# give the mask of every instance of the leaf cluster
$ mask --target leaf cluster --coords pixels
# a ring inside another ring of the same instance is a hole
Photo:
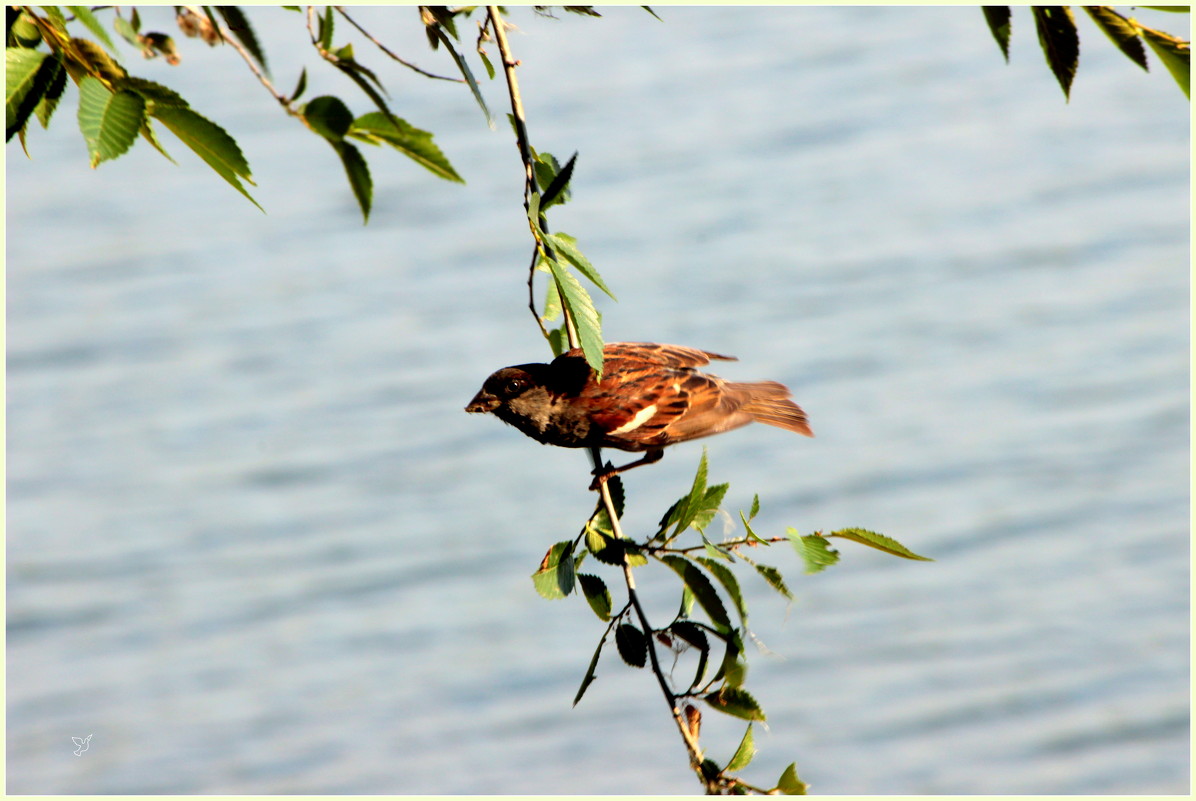
[[[1190,42],[1143,25],[1132,17],[1127,17],[1108,6],[1084,6],[1084,11],[1124,55],[1144,70],[1149,69],[1144,43],[1152,50],[1186,95],[1190,98]],[[1038,39],[1049,67],[1068,99],[1079,61],[1079,35],[1071,7],[1032,6],[1031,11]],[[1009,6],[984,6],[983,12],[989,27],[1005,59],[1009,61],[1009,45],[1012,29],[1012,14]],[[1189,6],[1145,6],[1150,9],[1189,13]]]
[[[32,117],[48,128],[69,79],[79,88],[78,124],[93,168],[124,154],[141,137],[168,159],[172,160],[158,137],[159,125],[171,132],[236,190],[258,206],[244,184],[254,185],[248,162],[234,138],[223,127],[198,113],[173,88],[129,74],[105,25],[88,7],[8,7],[6,21],[6,141],[16,135],[27,154],[27,130]],[[340,6],[307,11],[311,43],[322,59],[355,83],[375,110],[356,116],[340,96],[322,95],[300,105],[309,82],[306,67],[300,72],[294,90],[286,96],[273,86],[264,50],[246,15],[236,6],[175,7],[175,24],[185,36],[200,39],[211,46],[226,45],[237,51],[285,112],[331,145],[342,164],[364,219],[368,220],[374,191],[369,169],[358,143],[394,149],[445,181],[464,182],[428,131],[415,127],[392,111],[387,90],[375,71],[357,60],[351,43],[337,44],[335,21],[340,18],[347,20],[394,61],[436,79],[398,56],[360,27]],[[173,66],[182,60],[174,39],[163,31],[145,30],[138,8],[114,7],[110,28],[146,58],[162,57]],[[467,66],[451,45],[452,17],[469,11],[421,10],[425,26],[439,43],[449,39],[454,58],[480,102],[481,96]]]
[[[826,534],[819,532],[803,535],[790,527],[785,536],[760,537],[751,526],[761,507],[756,496],[747,512],[739,511],[742,531],[715,542],[706,531],[720,512],[729,484],[708,484],[708,462],[704,451],[689,491],[667,509],[654,533],[641,542],[619,535],[604,504],[600,502],[577,537],[553,545],[532,577],[535,588],[543,597],[555,600],[574,594],[577,587],[596,616],[607,624],[573,701],[578,703],[597,676],[600,657],[612,638],[622,662],[637,669],[651,665],[676,708],[684,707],[689,734],[697,741],[702,707],[750,722],[737,750],[723,767],[706,756],[695,765],[709,791],[726,793],[759,792],[805,793],[792,764],[772,789],[756,788],[734,775],[749,764],[755,753],[751,723],[766,721],[766,712],[746,686],[749,665],[745,641],[757,641],[749,627],[747,596],[741,585],[741,574],[747,568],[788,601],[794,599],[779,568],[762,563],[746,553],[787,541],[801,558],[807,574],[818,572],[838,561],[838,554],[828,543],[833,538],[849,540],[906,559],[928,561],[891,538],[862,528],[846,528]],[[662,625],[650,625],[629,585],[629,599],[617,612],[609,586],[597,572],[579,573],[580,564],[591,555],[599,563],[629,569],[653,562],[666,566],[679,583],[680,601],[672,619]],[[678,656],[687,652],[696,657],[694,671],[681,680],[666,679],[658,664],[658,647]],[[623,490],[618,476],[610,480],[617,517],[623,513]]]

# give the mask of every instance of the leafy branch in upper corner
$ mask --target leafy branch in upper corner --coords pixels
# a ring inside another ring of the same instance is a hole
[[[1186,96],[1190,97],[1190,42],[1144,25],[1132,17],[1127,17],[1107,6],[1084,6],[1085,12],[1126,57],[1145,70],[1149,70],[1144,41],[1168,70]],[[1048,64],[1068,99],[1079,61],[1079,35],[1072,10],[1068,7],[1032,6],[1031,10],[1038,38]],[[983,11],[988,25],[1007,62],[1009,58],[1009,44],[1012,28],[1012,14],[1009,6],[984,6]],[[1148,9],[1185,13],[1190,11],[1189,6],[1143,6]]]
[[[164,126],[247,199],[258,205],[242,182],[253,185],[249,164],[236,141],[224,128],[196,112],[179,93],[159,83],[131,75],[121,63],[116,46],[98,17],[86,7],[22,7],[8,7],[6,14],[6,142],[16,135],[26,152],[29,121],[35,115],[43,128],[48,127],[70,78],[79,88],[78,122],[93,167],[126,153],[139,136],[173,162],[158,138],[155,122]],[[306,8],[305,19],[310,43],[319,58],[355,83],[375,110],[356,116],[341,97],[323,94],[301,105],[308,83],[307,69],[301,70],[291,94],[279,92],[271,78],[264,51],[246,15],[236,6],[179,6],[173,22],[186,37],[198,38],[210,46],[229,45],[287,115],[330,144],[340,160],[365,220],[372,206],[373,186],[366,160],[355,143],[391,147],[443,180],[464,182],[433,140],[433,135],[412,125],[392,111],[386,89],[375,70],[357,60],[352,43],[340,43],[335,34],[335,21],[342,18],[391,60],[426,77],[468,84],[480,98],[468,68],[453,49],[454,61],[465,77],[452,78],[429,73],[393,52],[340,7]],[[145,28],[138,8],[112,7],[111,29],[146,58],[164,57],[170,65],[179,65],[183,58],[172,36]],[[442,42],[457,36],[450,22],[459,11],[424,8],[420,22]],[[78,35],[82,27],[94,39]]]

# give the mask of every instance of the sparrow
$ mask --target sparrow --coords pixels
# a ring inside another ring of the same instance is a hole
[[[464,411],[471,413],[491,413],[540,443],[570,448],[612,448],[630,452],[646,452],[641,459],[619,467],[596,468],[593,489],[617,473],[662,459],[664,447],[759,422],[813,437],[805,412],[790,399],[790,389],[774,381],[735,383],[694,369],[713,360],[736,361],[734,357],[676,345],[652,343],[620,342],[605,344],[602,378],[598,379],[579,348],[570,349],[549,363],[529,363],[502,368],[489,376]]]

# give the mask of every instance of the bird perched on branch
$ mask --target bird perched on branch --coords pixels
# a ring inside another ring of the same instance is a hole
[[[603,374],[599,381],[578,348],[565,352],[548,364],[532,363],[502,368],[489,376],[465,410],[471,413],[491,413],[540,443],[573,448],[612,448],[632,452],[646,452],[641,459],[619,467],[596,469],[593,487],[630,468],[659,461],[665,447],[759,422],[813,437],[805,412],[790,399],[791,392],[784,385],[771,381],[736,383],[693,369],[714,360],[735,361],[733,357],[676,345],[622,342],[605,344]]]

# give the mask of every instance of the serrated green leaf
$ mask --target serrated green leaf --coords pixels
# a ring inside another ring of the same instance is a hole
[[[828,546],[827,540],[818,534],[800,535],[794,528],[789,528],[786,535],[796,551],[806,564],[806,574],[813,574],[819,572],[827,567],[836,563],[839,559],[839,554]]]
[[[444,44],[467,83],[475,99],[485,116],[488,125],[492,130],[494,126],[493,118],[476,81],[466,62],[458,52],[448,37],[439,26],[430,26],[426,28],[430,42],[434,43],[438,42]]]
[[[67,72],[61,61],[61,57],[53,57],[52,75],[47,89],[35,108],[36,115],[43,128],[47,128],[50,120],[63,94],[67,81]],[[42,65],[44,70],[46,65]]]
[[[1065,97],[1069,98],[1071,85],[1075,77],[1079,54],[1079,39],[1072,13],[1069,7],[1033,6],[1032,11],[1040,44],[1048,64],[1064,92]]]
[[[758,535],[754,530],[750,524],[750,518],[746,517],[742,511],[740,511],[740,517],[746,532],[750,540],[764,544],[768,544],[768,541]]]
[[[353,126],[354,120],[352,114],[344,102],[335,96],[324,95],[312,99],[303,108],[303,117],[312,129],[323,137],[333,142],[340,142]]]
[[[730,620],[722,601],[710,580],[701,572],[699,568],[687,559],[673,555],[660,556],[661,561],[675,571],[681,578],[686,587],[691,591],[695,599],[709,617],[715,628],[720,631],[730,631]]]
[[[128,76],[114,82],[115,88],[127,90],[139,95],[145,100],[153,103],[157,106],[189,107],[189,103],[175,91],[158,83],[144,79],[131,76]]]
[[[1142,29],[1142,35],[1145,41],[1168,70],[1186,96],[1190,98],[1190,44],[1166,37],[1148,29]]]
[[[35,50],[23,48],[6,48],[6,142],[17,132],[24,127],[29,117],[44,96],[50,84],[50,73],[44,69],[46,60],[52,58],[48,55]]]
[[[542,194],[541,205],[541,214],[554,204],[562,204],[567,201],[569,197],[568,184],[571,178],[577,157],[576,151],[563,168],[557,171]],[[553,167],[557,161],[550,154],[546,154],[552,161]]]
[[[805,795],[808,791],[808,785],[799,779],[796,770],[795,763],[791,763],[785,770],[779,780],[776,789],[780,794],[793,795]]]
[[[87,70],[110,82],[126,77],[127,73],[104,49],[91,40],[79,38],[71,38],[70,43],[72,48],[79,59]]]
[[[78,114],[79,127],[87,144],[91,164],[93,168],[103,161],[113,159],[126,152],[136,139],[145,118],[145,104],[141,97],[129,91],[110,92],[98,79],[87,76],[79,84],[80,99]]]
[[[306,84],[307,82],[305,66],[302,70],[296,86],[289,99],[293,102],[297,100],[302,95],[306,89]]]
[[[907,559],[925,561],[934,561],[933,559],[916,554],[895,540],[882,534],[859,528],[848,528],[832,532],[826,536],[846,539]]]
[[[538,570],[532,576],[533,583],[537,592],[543,597],[549,600],[558,600],[566,597],[574,590],[575,578],[574,562],[572,554],[573,546],[571,539],[554,544],[547,551]]]
[[[174,164],[178,164],[163,147],[157,138],[148,118],[144,122],[140,130],[140,135],[163,156]]]
[[[982,8],[987,24],[1007,63],[1009,59],[1009,44],[1011,29],[1011,12],[1009,6],[983,6]]]
[[[614,300],[618,301],[613,293],[605,283],[598,272],[577,247],[577,239],[567,234],[559,232],[546,236],[557,253],[576,267],[578,271],[597,287]]]
[[[755,494],[750,509],[748,516],[748,520],[752,520],[758,515],[760,508],[759,494]]]
[[[555,281],[551,280],[546,283],[544,308],[540,318],[546,322],[550,322],[556,319],[561,314],[562,308],[559,291]],[[538,263],[542,264],[546,262],[541,255]]]
[[[619,653],[624,662],[633,667],[643,668],[647,661],[647,651],[648,645],[644,634],[633,625],[624,623],[619,625],[616,629],[616,644]]]
[[[722,483],[708,488],[702,498],[687,510],[691,518],[689,525],[699,531],[703,531],[710,523],[718,512],[723,498],[729,487],[728,483]]]
[[[766,715],[752,695],[743,689],[736,687],[725,687],[720,690],[707,694],[703,699],[715,709],[726,714],[744,719],[762,722],[766,720]]]
[[[784,581],[781,572],[776,568],[768,565],[756,564],[754,566],[758,573],[771,587],[788,600],[793,601],[793,596]]]
[[[603,347],[601,327],[596,310],[588,293],[576,278],[557,260],[549,259],[548,264],[558,287],[565,310],[573,321],[585,359],[599,378],[602,374],[603,356]]]
[[[342,162],[351,188],[363,214],[363,222],[367,222],[372,203],[372,181],[366,161],[355,146],[347,142],[341,141],[332,143]]]
[[[571,705],[575,707],[581,699],[585,692],[596,677],[596,669],[601,653],[611,629],[608,627],[601,638],[597,647],[594,652],[580,686]]]
[[[493,80],[496,74],[495,70],[490,60],[485,52],[479,49],[478,54],[483,63],[488,75],[488,80]]]
[[[21,48],[36,48],[42,41],[41,32],[37,25],[33,22],[29,13],[24,11],[17,13],[10,7],[7,13],[9,22],[8,35],[8,45],[15,45]],[[16,19],[12,20],[15,12]]]
[[[739,615],[743,625],[746,629],[748,614],[739,583],[732,570],[722,563],[705,557],[699,557],[695,560],[709,570],[722,585],[731,599]]]
[[[705,551],[710,558],[733,562],[734,558],[730,551],[713,543],[702,532],[701,537]]]
[[[253,185],[248,164],[234,139],[222,128],[189,108],[156,105],[151,116],[158,120],[211,167],[219,175],[261,210],[261,208],[240,183],[240,178]]]
[[[368,141],[380,141],[393,147],[436,175],[447,180],[465,183],[433,140],[433,134],[414,127],[402,119],[377,112],[370,112],[354,121],[348,135]]]
[[[130,44],[141,49],[142,45],[138,38],[138,33],[136,28],[127,20],[120,16],[116,16],[113,21],[113,26],[117,33]]]
[[[269,70],[264,53],[248,20],[238,6],[215,6],[216,11],[224,20],[230,31],[241,43],[268,76]]]
[[[725,770],[729,773],[734,773],[739,771],[748,766],[756,754],[757,750],[754,745],[752,727],[750,722],[746,731],[736,751],[727,765]]]
[[[608,588],[600,577],[590,574],[584,574],[578,573],[577,578],[586,599],[591,608],[600,619],[604,621],[609,620],[612,606],[612,599]]]
[[[84,25],[92,34],[96,36],[110,53],[115,54],[116,52],[114,43],[108,36],[104,27],[86,6],[66,6],[74,15],[76,19]]]
[[[325,51],[329,51],[332,46],[332,40],[335,28],[333,14],[333,6],[328,6],[323,17],[318,17],[317,37],[321,48]]]
[[[1125,18],[1108,6],[1084,6],[1084,9],[1097,25],[1124,54],[1143,69],[1148,71],[1148,66],[1145,50],[1136,28]]]

